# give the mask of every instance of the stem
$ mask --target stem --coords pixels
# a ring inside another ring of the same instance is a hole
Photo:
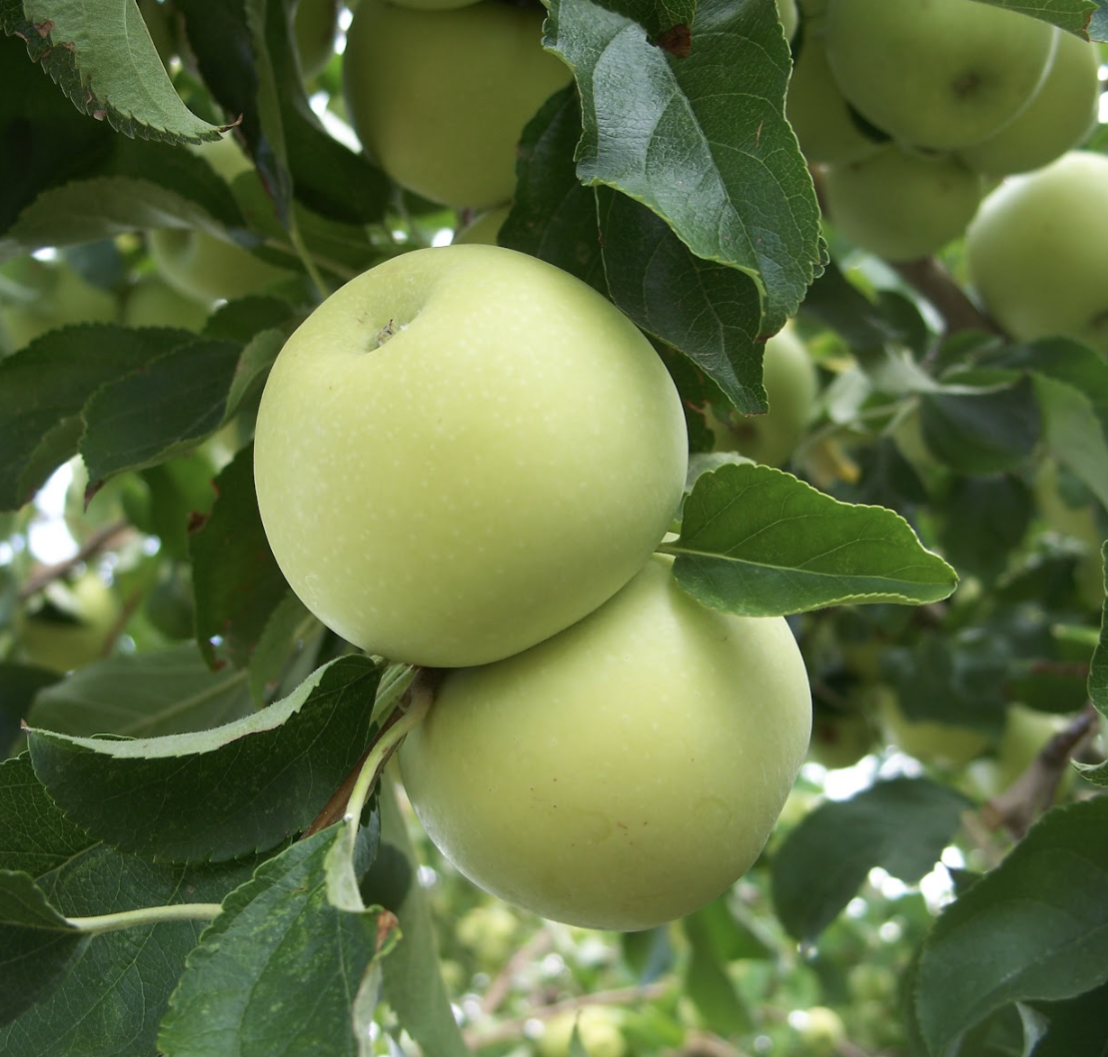
[[[132,526],[124,519],[105,526],[92,533],[72,557],[61,562],[42,567],[25,581],[17,593],[20,600],[29,599],[50,583],[63,577],[74,568],[114,544],[118,538],[133,532]]]
[[[141,908],[136,910],[86,917],[73,917],[65,919],[69,925],[80,931],[95,934],[174,921],[186,921],[190,920],[211,921],[221,912],[221,906],[217,903],[188,903]]]
[[[301,235],[295,209],[290,212],[288,229],[290,240],[319,295],[321,300],[326,300],[331,291],[327,287],[313,257],[310,252]]]

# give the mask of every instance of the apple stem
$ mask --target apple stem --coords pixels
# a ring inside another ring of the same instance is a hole
[[[210,921],[220,913],[221,905],[217,903],[187,903],[181,904],[146,907],[134,910],[94,916],[66,918],[67,923],[75,929],[87,933],[97,934],[173,921],[201,920]]]

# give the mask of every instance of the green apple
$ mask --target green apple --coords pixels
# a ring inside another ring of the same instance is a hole
[[[324,69],[334,54],[334,46],[339,10],[339,0],[297,0],[293,16],[293,35],[302,76],[307,80],[314,78]]]
[[[383,263],[349,283],[321,305],[286,343],[268,380],[256,420],[255,475],[261,516],[276,559],[303,603],[334,631],[370,652],[411,663],[447,667],[484,663],[525,649],[588,614],[630,580],[662,538],[681,498],[687,465],[687,437],[681,401],[662,362],[642,333],[606,299],[578,279],[538,259],[497,246],[467,245],[412,251]]]
[[[835,229],[856,246],[892,261],[905,261],[927,256],[962,234],[978,208],[984,189],[982,177],[948,155],[930,156],[903,150],[890,144],[874,156],[846,165],[828,166],[824,187],[829,218]]]
[[[1034,477],[1034,493],[1040,515],[1053,531],[1083,544],[1084,552],[1079,559],[1075,573],[1080,596],[1091,609],[1102,610],[1105,598],[1104,564],[1102,558],[1103,536],[1092,501],[1075,505],[1068,502],[1060,487],[1058,463],[1053,459],[1048,457],[1041,460]]]
[[[45,591],[46,606],[27,615],[21,626],[20,646],[24,662],[64,672],[82,667],[104,657],[111,649],[112,637],[120,611],[119,605],[110,588],[94,572],[87,572],[70,585],[56,580]]]
[[[799,16],[796,0],[776,0],[777,13],[785,39],[791,41],[795,34],[798,26]]]
[[[986,197],[966,234],[966,262],[969,278],[987,311],[1018,342],[1050,336],[1066,334],[1108,355],[1108,156],[1090,152],[1071,151],[1042,169],[1009,178]]]
[[[141,277],[125,292],[123,304],[122,322],[128,326],[139,327],[151,326],[179,328],[198,332],[203,329],[209,314],[206,306],[191,298],[185,296],[170,286],[157,275]]]
[[[364,0],[358,7],[349,30],[344,61],[344,90],[351,121],[365,149],[398,184],[427,198],[455,207],[485,208],[509,201],[514,190],[517,145],[525,124],[552,93],[570,83],[571,71],[558,58],[542,49],[543,8],[486,0],[455,10],[413,10],[382,0]]]
[[[1039,19],[973,0],[833,0],[827,11],[826,43],[828,59],[841,92],[867,120],[907,145],[951,151],[970,146],[993,135],[1027,106],[1046,74],[1056,42],[1057,30]]]
[[[490,665],[449,672],[422,724],[408,735],[399,754],[408,797],[432,842],[472,881],[508,902],[553,920],[591,928],[639,930],[688,914],[727,890],[756,860],[782,808],[808,746],[811,704],[805,665],[784,618],[742,618],[704,607],[677,586],[670,557],[655,554],[623,590],[580,622],[529,650]]]
[[[822,1006],[813,1006],[804,1012],[799,1032],[805,1047],[806,1057],[830,1057],[841,1052],[841,1047],[847,1037],[845,1025],[839,1014],[831,1008]]]
[[[475,244],[498,245],[498,233],[510,210],[510,205],[504,205],[489,210],[481,214],[459,232],[453,240],[455,244]]]
[[[539,1057],[571,1057],[571,1047],[573,1032],[576,1027],[579,1040],[588,1057],[624,1057],[628,1052],[628,1044],[622,1030],[623,1016],[622,1010],[611,1006],[589,1005],[575,1011],[568,1010],[546,1019],[536,1047]]]
[[[501,903],[491,903],[473,907],[457,920],[455,935],[459,943],[470,949],[483,965],[501,967],[519,946],[520,917]]]
[[[269,286],[289,277],[292,273],[260,259],[242,247],[203,230],[165,228],[151,231],[147,236],[150,255],[163,279],[177,292],[206,306],[219,299],[233,299],[260,292]]]
[[[61,326],[89,322],[116,322],[119,316],[118,302],[113,292],[90,283],[64,261],[46,263],[31,257],[22,257],[7,263],[0,271],[0,335],[9,352],[22,348],[44,333]]]
[[[799,54],[795,61],[786,94],[786,116],[792,127],[807,161],[812,164],[845,164],[869,157],[881,150],[884,140],[865,132],[838,87],[828,63],[820,22],[806,22]]]
[[[987,751],[992,742],[986,734],[977,730],[934,721],[909,719],[902,710],[895,694],[890,687],[883,687],[875,697],[876,713],[886,741],[918,760],[948,769],[960,768]]]
[[[765,415],[745,416],[734,410],[723,420],[709,411],[705,420],[714,437],[716,451],[737,451],[757,462],[778,466],[789,459],[811,418],[818,389],[818,378],[815,366],[804,344],[790,326],[766,341],[763,358],[763,383],[770,409]]]
[[[959,152],[958,156],[967,166],[987,175],[996,176],[1028,171],[1043,167],[1082,142],[1096,124],[1100,94],[1099,72],[1100,58],[1096,45],[1069,33],[1061,33],[1053,61],[1040,88],[1023,111],[989,138]]]

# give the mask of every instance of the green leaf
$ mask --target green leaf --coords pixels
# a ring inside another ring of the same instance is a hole
[[[10,1024],[0,1028],[0,1053],[10,1057],[147,1057],[155,1051],[156,1030],[189,952],[196,945],[202,927],[195,921],[174,921],[86,937],[52,994],[43,994]],[[34,878],[49,904],[70,918],[129,911],[148,906],[221,901],[229,891],[248,880],[256,862],[250,861],[203,867],[153,864],[108,848],[67,821],[34,776],[28,755],[0,764],[0,869],[21,870]],[[4,973],[5,990],[12,977]]]
[[[690,946],[690,954],[684,972],[685,991],[708,1028],[723,1035],[729,1035],[748,1032],[752,1029],[752,1020],[748,1010],[726,971],[725,961],[719,950],[713,934],[711,917],[695,912],[682,921]]]
[[[118,4],[108,0],[24,0],[25,21],[4,28],[26,40],[28,53],[40,64],[79,110],[128,135],[174,142],[216,139],[219,130],[191,113],[175,92],[136,4]]]
[[[1108,981],[1108,950],[1103,939],[1108,932],[1108,798],[1099,797],[1050,810],[1006,857],[943,912],[923,946],[916,977],[916,1006],[920,1029],[930,1053],[936,1056],[988,1013],[1012,1001],[1068,999]]]
[[[288,1057],[355,1057],[360,1052],[350,1015],[363,981],[381,952],[387,953],[395,939],[395,917],[379,908],[352,912],[332,903],[329,856],[348,837],[344,826],[330,828],[295,844],[258,868],[252,880],[225,899],[222,913],[202,936],[200,946],[189,955],[186,971],[173,995],[157,1041],[165,1057],[269,1057],[280,1039],[280,1052]]]
[[[227,659],[237,667],[245,668],[275,609],[289,588],[268,545],[257,504],[253,478],[253,446],[242,449],[214,481],[218,496],[210,517],[190,538],[198,642],[209,663],[215,668]]]
[[[209,728],[249,713],[252,709],[245,673],[233,671],[212,672],[200,656],[194,643],[188,643],[155,652],[113,658],[87,666],[39,693],[26,721],[32,726],[75,736],[109,734],[138,738],[173,734]]]
[[[405,1029],[420,1046],[423,1052],[438,1057],[468,1057],[469,1053],[453,1015],[440,970],[440,961],[427,893],[414,879],[410,866],[416,859],[393,789],[385,779],[380,784],[381,819],[383,848],[394,848],[389,876],[377,878],[377,886],[368,888],[367,897],[380,902],[394,912],[399,920],[404,940],[382,965],[385,997]]]
[[[785,839],[772,860],[772,893],[776,912],[787,931],[799,940],[811,941],[832,922],[855,895],[871,870],[877,866],[910,885],[929,873],[960,826],[961,813],[971,805],[969,800],[950,788],[927,779],[899,778],[878,783],[845,801],[826,801],[809,813]]]
[[[1103,717],[1108,717],[1108,600],[1103,609],[1098,641],[1091,659],[1087,687],[1090,700]],[[1102,787],[1108,787],[1108,761],[1097,765],[1078,764],[1083,776],[1088,780]],[[1108,542],[1102,548],[1102,558],[1108,570]],[[1108,573],[1106,573],[1106,583],[1108,583]]]
[[[604,184],[626,193],[665,219],[696,256],[741,269],[761,285],[765,295],[763,333],[773,334],[796,309],[822,262],[818,211],[810,178],[792,132],[784,118],[783,101],[791,64],[774,6],[737,0],[699,0],[686,57],[680,57],[651,42],[649,27],[590,0],[551,3],[544,43],[562,55],[574,70],[583,105],[583,134],[577,154],[578,177],[587,185]]]
[[[217,429],[224,418],[230,388],[240,360],[241,347],[234,343],[209,340],[181,331],[176,346],[141,369],[101,388],[86,405],[84,415],[86,429],[79,448],[92,482],[98,482],[114,474],[157,464],[189,450]]]
[[[979,0],[982,2],[1048,21],[1068,31],[1084,36],[1087,30],[1091,30],[1090,19],[1097,20],[1098,3],[1093,0],[1036,0],[1032,2],[1025,0]],[[1103,0],[1101,0],[1099,17],[1103,18]]]
[[[17,509],[29,500],[56,467],[76,453],[82,423],[80,415],[88,399],[102,386],[117,380],[180,345],[182,332],[171,330],[132,330],[108,324],[81,324],[49,332],[18,352],[0,361],[0,509]]]
[[[1036,380],[1036,389],[1044,418],[1044,440],[1049,451],[1085,483],[1104,507],[1108,507],[1108,449],[1104,429],[1104,419],[1097,414],[1086,393],[1068,384],[1049,378],[1038,376]]]
[[[1105,1030],[1103,1012],[1108,1006],[1108,985],[1103,985],[1073,999],[1055,1003],[1036,1003],[1035,1010],[1047,1020],[1045,1036],[1033,1051],[1033,1057],[1108,1057],[1108,1034]]]
[[[288,698],[259,712],[212,730],[140,740],[71,738],[31,728],[27,735],[35,773],[67,816],[97,837],[123,850],[151,856],[163,861],[222,861],[269,848],[308,826],[357,762],[367,744],[379,669],[368,657],[348,656],[321,668]]]
[[[28,874],[0,870],[0,970],[6,983],[0,991],[0,1025],[7,1024],[54,989],[80,950],[85,938],[48,903],[44,895]]]
[[[261,635],[251,659],[249,670],[251,694],[256,706],[260,707],[267,702],[272,691],[276,688],[289,660],[302,646],[305,639],[322,629],[322,624],[311,614],[290,589],[274,611]]]
[[[674,572],[681,586],[704,604],[745,616],[783,615],[848,602],[926,603],[948,597],[957,582],[956,573],[939,556],[925,550],[905,520],[883,507],[855,506],[837,501],[784,472],[766,466],[730,464],[700,476],[685,503],[680,538],[660,545],[659,550],[676,556]]]

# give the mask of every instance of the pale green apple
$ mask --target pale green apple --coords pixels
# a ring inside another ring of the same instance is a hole
[[[595,609],[631,578],[662,539],[682,495],[687,463],[687,438],[681,402],[663,363],[636,327],[593,288],[543,261],[498,246],[464,245],[411,251],[369,270],[327,299],[289,339],[269,376],[256,422],[255,467],[259,507],[272,550],[295,592],[322,621],[354,644],[396,660],[447,668],[505,657],[550,636]]]
[[[843,164],[860,160],[881,151],[884,141],[865,132],[852,115],[850,107],[838,87],[827,61],[826,50],[822,34],[822,20],[806,23],[802,43],[789,80],[786,96],[786,116],[792,127],[807,161],[813,164]]]
[[[152,275],[140,278],[126,291],[123,302],[122,321],[125,325],[136,327],[156,326],[161,327],[175,327],[198,332],[203,329],[209,313],[205,305],[180,293],[158,276]]]
[[[621,1009],[605,1005],[589,1005],[577,1010],[567,1010],[545,1020],[536,1047],[538,1057],[572,1057],[571,1046],[573,1033],[576,1028],[581,1045],[588,1057],[624,1057],[628,1052],[628,1044],[622,1029],[624,1015]]]
[[[478,216],[469,224],[458,232],[453,241],[457,244],[475,244],[498,245],[498,233],[510,210],[510,205],[504,205],[484,212]]]
[[[541,45],[544,9],[487,0],[454,10],[414,10],[382,0],[364,0],[358,7],[348,33],[344,64],[344,92],[352,124],[368,154],[399,184],[427,198],[455,207],[487,208],[508,201],[514,192],[517,145],[525,124],[551,94],[571,81],[570,69]]]
[[[890,144],[873,156],[851,164],[827,167],[824,186],[829,219],[837,231],[856,246],[891,261],[907,261],[929,255],[963,233],[978,208],[984,189],[983,178],[948,155],[931,156],[907,151]]]
[[[790,458],[811,418],[818,389],[818,378],[815,366],[804,344],[790,325],[766,341],[763,356],[763,382],[770,410],[763,415],[745,416],[734,410],[723,421],[710,411],[705,417],[714,438],[716,451],[736,451],[760,463],[779,466]]]
[[[1030,16],[972,0],[833,0],[827,11],[826,43],[828,59],[841,92],[869,122],[912,147],[952,150],[971,146],[993,135],[1027,106],[1046,74],[1058,32],[1047,23]]]
[[[1060,33],[1055,55],[1044,81],[1025,109],[990,138],[957,153],[965,165],[987,175],[998,176],[1028,171],[1043,167],[1082,142],[1096,124],[1100,93],[1099,73],[1100,57],[1096,45],[1069,33]]]
[[[912,720],[905,715],[893,690],[888,687],[881,687],[874,697],[877,717],[881,725],[885,739],[905,753],[921,761],[948,769],[960,768],[989,749],[991,741],[987,734],[975,729],[929,720]]]
[[[805,1046],[805,1057],[830,1057],[841,1052],[841,1046],[847,1039],[846,1027],[840,1015],[833,1009],[823,1006],[812,1006],[803,1013],[799,1030],[800,1036]]]
[[[90,283],[63,261],[46,263],[31,257],[23,257],[5,264],[0,274],[0,335],[9,352],[22,348],[36,338],[57,327],[86,322],[116,322],[119,316],[118,302],[113,292]]]
[[[1023,775],[1052,737],[1066,729],[1071,717],[1040,712],[1020,703],[1014,703],[1008,707],[1004,730],[997,745],[995,756],[974,761],[968,775],[970,781],[980,795],[991,798],[1006,790]],[[1064,792],[1072,784],[1073,770],[1067,767],[1059,784],[1059,793]]]
[[[656,554],[621,592],[583,620],[523,653],[490,665],[448,673],[425,720],[407,736],[399,754],[405,789],[429,837],[464,875],[508,902],[551,919],[585,927],[628,930],[649,928],[691,912],[726,891],[757,859],[789,794],[808,745],[811,705],[805,664],[784,618],[742,618],[704,607],[677,586],[670,557]]]
[[[334,54],[334,46],[339,10],[339,0],[297,0],[293,16],[293,35],[302,76],[307,80],[314,78],[324,69]]]
[[[1018,342],[1059,335],[1075,338],[1108,355],[1108,156],[1090,152],[1071,151],[1042,169],[1009,178],[986,197],[966,234],[966,261],[969,277],[986,310]]]
[[[38,611],[27,614],[20,628],[19,644],[24,662],[64,672],[82,667],[104,657],[110,650],[120,607],[110,588],[93,572],[87,572],[71,584],[55,581],[46,589],[46,600],[49,604]]]
[[[219,299],[233,299],[261,292],[271,285],[289,278],[293,273],[262,260],[237,244],[199,229],[165,228],[151,231],[147,236],[149,253],[161,276],[177,292],[206,306]]]
[[[776,0],[778,17],[785,38],[791,41],[796,32],[799,20],[799,15],[796,0]]]

